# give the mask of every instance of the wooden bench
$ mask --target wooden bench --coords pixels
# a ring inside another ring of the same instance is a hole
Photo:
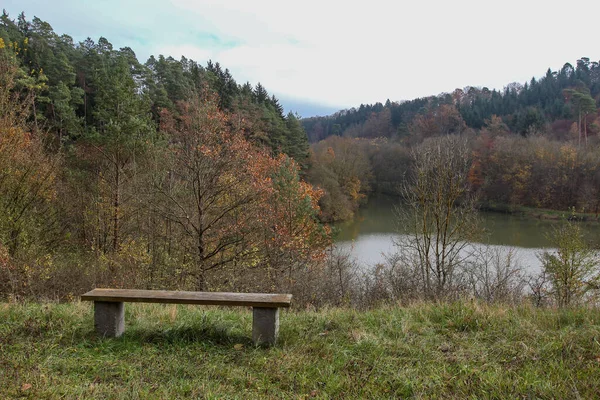
[[[179,304],[213,305],[228,306],[248,306],[253,307],[253,331],[252,335],[254,343],[258,345],[274,345],[277,339],[279,327],[279,308],[290,306],[292,294],[282,294],[238,293],[143,290],[115,289],[96,289],[88,292],[81,296],[82,301],[94,301],[94,315],[96,332],[103,337],[118,337],[122,335],[125,327],[124,320],[124,302],[166,303]]]

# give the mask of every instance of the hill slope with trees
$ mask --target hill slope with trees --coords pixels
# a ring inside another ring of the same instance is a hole
[[[568,63],[555,73],[550,68],[543,77],[523,84],[510,83],[501,91],[470,87],[438,95],[399,103],[388,101],[340,111],[332,116],[303,119],[303,124],[313,145],[311,168],[307,173],[311,183],[323,189],[325,194],[321,200],[324,218],[332,221],[350,218],[372,191],[399,194],[406,177],[411,175],[411,155],[417,145],[430,138],[451,135],[463,135],[469,138],[471,153],[469,179],[471,190],[477,192],[481,207],[506,210],[522,206],[593,213],[597,216],[600,209],[600,120],[598,109],[600,98],[600,65],[582,57],[574,67]]]
[[[510,131],[524,136],[542,130],[548,131],[556,137],[566,139],[573,122],[578,122],[578,128],[589,129],[591,134],[597,134],[600,129],[593,103],[598,104],[600,93],[600,64],[584,57],[576,61],[575,66],[567,62],[557,71],[548,70],[540,79],[532,78],[530,82],[507,84],[503,90],[474,87],[458,88],[452,92],[401,102],[392,102],[388,99],[385,103],[363,104],[359,107],[340,111],[330,116],[307,118],[302,121],[312,143],[334,135],[354,137],[403,137],[410,134],[408,129],[415,119],[432,112],[453,112],[463,120],[466,128],[481,129],[494,115],[501,118]]]
[[[75,43],[71,37],[55,33],[50,24],[35,17],[30,21],[21,13],[15,21],[5,12],[0,18],[0,296],[65,297],[98,286],[195,289],[266,290],[293,284],[295,274],[304,272],[309,264],[321,260],[330,241],[329,228],[320,224],[318,201],[322,194],[301,178],[308,161],[308,140],[297,116],[283,113],[282,105],[262,85],[238,84],[225,67],[209,61],[205,67],[190,59],[153,56],[141,64],[131,48],[116,49],[106,38]]]
[[[70,36],[55,33],[50,24],[35,17],[29,22],[22,12],[15,22],[5,11],[0,18],[0,37],[3,41],[5,49],[15,56],[20,71],[16,87],[32,92],[33,122],[38,127],[43,127],[53,134],[60,145],[76,142],[78,138],[102,129],[108,116],[101,109],[109,106],[106,102],[127,102],[137,114],[144,114],[145,121],[137,121],[148,126],[160,124],[160,110],[176,111],[178,102],[185,101],[206,87],[217,94],[220,109],[236,115],[235,122],[251,141],[269,147],[273,153],[284,152],[303,164],[308,152],[307,138],[294,114],[284,115],[283,108],[276,97],[272,95],[259,83],[253,87],[250,83],[238,84],[227,69],[210,61],[204,66],[184,57],[179,60],[170,57],[152,56],[144,63],[139,62],[132,48],[115,49],[107,39],[102,37],[95,41],[89,38],[76,44]],[[112,90],[129,85],[129,94],[124,90],[116,92],[116,99]]]

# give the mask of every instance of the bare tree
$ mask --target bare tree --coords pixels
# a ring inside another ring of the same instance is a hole
[[[466,138],[454,135],[428,139],[412,150],[412,173],[408,178],[402,189],[405,203],[397,209],[401,231],[412,232],[407,235],[402,235],[396,244],[402,252],[408,252],[411,258],[416,260],[415,271],[420,274],[424,295],[429,298],[438,298],[447,296],[453,291],[456,268],[462,264],[466,255],[465,246],[480,234],[478,213],[475,207],[475,196],[470,190],[468,175],[471,165],[471,152]]]
[[[384,280],[386,290],[389,294],[391,300],[407,301],[422,298],[423,294],[419,291],[423,284],[419,270],[419,264],[413,252],[401,253],[398,252],[384,255],[384,262],[377,266]]]
[[[541,307],[547,303],[547,294],[549,291],[548,284],[549,286],[549,281],[546,273],[542,270],[539,274],[535,275],[530,275],[527,279],[527,285],[530,291],[530,298],[533,304],[537,307]]]
[[[517,302],[523,294],[526,283],[523,277],[523,271],[519,264],[519,260],[513,248],[505,249],[499,246],[483,245],[474,245],[469,262],[466,265],[465,274],[470,285],[471,293],[476,297],[490,303],[495,302]]]

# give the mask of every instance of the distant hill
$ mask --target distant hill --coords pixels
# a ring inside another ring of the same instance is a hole
[[[468,128],[479,129],[494,115],[499,116],[512,132],[524,135],[534,131],[543,131],[559,137],[566,135],[573,121],[578,119],[584,103],[582,99],[593,99],[596,109],[600,98],[600,64],[583,56],[573,65],[567,62],[557,71],[548,69],[543,77],[523,83],[510,83],[502,90],[490,90],[486,87],[467,87],[448,93],[401,102],[393,102],[388,100],[384,103],[362,104],[357,108],[342,110],[325,117],[304,118],[302,122],[311,142],[316,142],[332,135],[339,135],[353,137],[386,137],[391,138],[406,135],[409,127],[416,115],[431,112],[443,105],[454,106],[466,124]]]

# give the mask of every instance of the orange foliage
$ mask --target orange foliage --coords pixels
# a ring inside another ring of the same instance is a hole
[[[476,190],[482,186],[484,182],[484,178],[482,170],[481,163],[475,154],[475,158],[472,164],[468,174],[468,180],[475,190]]]
[[[170,172],[175,180],[174,184],[164,185],[161,190],[166,202],[162,213],[183,228],[184,234],[187,238],[184,244],[195,259],[192,272],[202,284],[206,284],[204,273],[230,265],[253,267],[265,266],[279,268],[297,264],[302,259],[322,257],[324,249],[328,242],[328,234],[317,221],[319,192],[299,179],[299,169],[295,162],[286,156],[272,157],[267,150],[257,147],[246,138],[245,126],[231,123],[232,116],[220,110],[216,96],[207,92],[201,97],[179,105],[180,116],[176,117],[164,110],[161,115],[161,130],[170,136],[171,159]]]
[[[17,91],[13,92],[17,71],[13,60],[8,54],[6,49],[0,49],[0,210],[0,218],[7,223],[4,227],[8,233],[0,231],[0,241],[7,240],[4,244],[13,256],[19,247],[20,236],[26,227],[24,219],[35,213],[43,212],[43,205],[56,196],[54,185],[55,175],[58,158],[49,156],[45,151],[43,144],[37,132],[30,132],[27,125],[27,120],[31,99],[27,96],[23,99]]]

